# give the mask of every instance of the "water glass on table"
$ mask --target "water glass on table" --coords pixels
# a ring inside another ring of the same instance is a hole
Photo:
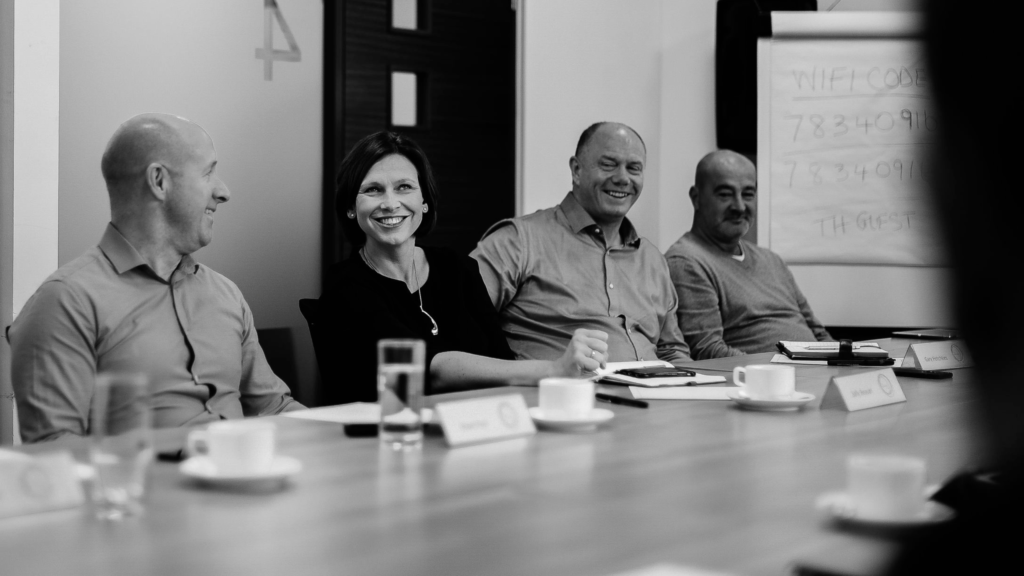
[[[418,448],[422,445],[423,432],[422,411],[422,399],[424,390],[425,344],[421,339],[383,339],[378,342],[378,394],[381,410],[379,433],[381,443],[398,450]]]
[[[93,500],[98,518],[116,520],[140,514],[142,510],[141,502],[148,468],[154,454],[151,426],[151,409],[148,379],[143,373],[101,373],[97,375],[94,395],[90,410],[90,458],[95,470]]]

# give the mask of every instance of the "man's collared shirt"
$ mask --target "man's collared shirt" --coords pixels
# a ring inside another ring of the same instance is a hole
[[[303,407],[291,398],[288,387],[273,374],[259,345],[250,310],[236,284],[186,255],[167,281],[159,277],[111,223],[98,246],[59,269],[45,281],[28,302],[11,327],[12,375],[19,411],[21,434],[28,441],[51,439],[69,433],[85,436],[89,431],[89,410],[97,372],[140,372],[149,376],[155,427],[194,425],[214,420],[275,413]]]
[[[519,359],[557,360],[563,353],[577,328],[602,330],[609,334],[609,362],[662,359],[677,364],[689,361],[688,350],[676,322],[677,298],[666,263],[656,247],[638,235],[628,219],[623,220],[620,230],[623,246],[608,248],[600,228],[570,192],[559,206],[539,211],[527,216],[501,221],[490,228],[471,255],[479,262],[481,274],[501,321],[510,346]]]

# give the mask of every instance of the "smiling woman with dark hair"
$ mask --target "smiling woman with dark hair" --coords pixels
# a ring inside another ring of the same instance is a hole
[[[432,230],[438,211],[438,190],[428,159],[415,141],[392,132],[379,132],[360,139],[343,160],[337,181],[336,206],[346,237],[360,248],[357,254],[331,268],[326,289],[320,299],[327,342],[324,348],[334,353],[336,380],[325,382],[321,404],[376,400],[376,342],[383,338],[419,338],[426,342],[429,377],[425,390],[427,394],[496,385],[517,381],[533,381],[548,376],[571,376],[600,367],[607,358],[604,332],[578,329],[560,359],[552,361],[516,361],[504,337],[475,261],[446,249],[416,246],[416,240]]]

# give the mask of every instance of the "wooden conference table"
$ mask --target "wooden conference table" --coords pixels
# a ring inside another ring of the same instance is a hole
[[[530,438],[449,450],[441,437],[427,437],[421,452],[395,453],[380,449],[377,438],[346,438],[337,424],[278,417],[280,453],[300,458],[305,468],[285,490],[272,493],[240,493],[201,488],[182,477],[174,463],[153,464],[143,516],[118,523],[95,521],[88,507],[0,520],[0,574],[99,574],[279,574],[484,575],[525,574],[604,575],[664,563],[744,574],[782,574],[796,561],[856,573],[878,570],[896,546],[885,536],[844,531],[823,520],[813,507],[816,495],[845,486],[845,459],[850,452],[884,450],[926,457],[930,482],[940,482],[977,458],[967,414],[973,400],[967,385],[969,371],[958,371],[952,380],[899,379],[909,401],[856,413],[816,409],[830,376],[859,369],[803,366],[797,368],[797,389],[819,397],[808,409],[795,413],[751,412],[724,401],[652,401],[649,410],[601,403],[616,413],[610,424],[589,435],[542,432]],[[769,361],[770,354],[692,363],[703,372],[730,371],[735,366]],[[536,389],[515,387],[434,397],[433,402],[485,394],[522,393],[531,406],[536,404]],[[912,340],[885,340],[882,346],[901,357]],[[625,388],[608,387],[609,391],[628,394]]]

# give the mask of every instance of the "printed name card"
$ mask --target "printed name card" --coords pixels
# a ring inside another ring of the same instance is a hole
[[[953,340],[912,344],[904,359],[903,367],[911,367],[926,370],[946,370],[973,366],[973,361],[963,340]]]
[[[69,452],[65,451],[31,456],[15,452],[0,450],[0,518],[73,507],[81,505],[85,498],[76,472],[74,460]]]
[[[520,437],[535,434],[536,430],[523,397],[518,394],[513,394],[439,403],[434,408],[440,420],[448,444],[453,447]]]
[[[846,376],[837,376],[832,378],[824,395],[820,408],[825,409],[833,408],[849,411],[854,411],[907,401],[892,369],[888,368],[882,370],[863,372]]]

